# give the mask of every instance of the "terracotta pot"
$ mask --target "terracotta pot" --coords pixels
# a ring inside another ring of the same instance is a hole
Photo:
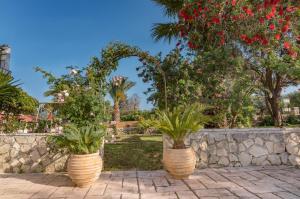
[[[178,179],[182,179],[186,178],[193,173],[195,168],[196,162],[196,158],[195,153],[192,148],[187,148],[185,149],[165,149],[164,154],[163,161],[165,169],[175,178]]]
[[[67,168],[69,177],[70,177],[75,184],[80,187],[86,187],[90,185],[97,180],[101,172],[102,168],[102,160],[99,154],[100,153],[92,153],[94,154],[78,155],[70,155],[68,162]]]

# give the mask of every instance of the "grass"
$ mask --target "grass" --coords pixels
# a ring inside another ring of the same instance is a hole
[[[119,137],[115,143],[106,143],[104,149],[105,154],[104,155],[104,170],[128,170],[132,169],[147,170],[153,170],[162,169],[162,162],[161,164],[163,147],[162,144],[162,136],[150,136],[132,135],[129,136],[125,136]]]

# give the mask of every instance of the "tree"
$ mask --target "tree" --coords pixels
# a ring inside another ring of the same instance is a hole
[[[133,94],[133,95],[120,104],[120,107],[121,113],[134,113],[138,111],[140,106],[140,102],[141,100],[139,96],[137,95],[139,94]]]
[[[125,101],[127,97],[126,94],[127,91],[135,85],[135,83],[131,81],[129,81],[127,77],[117,76],[115,78],[114,76],[110,82],[109,81],[108,89],[109,93],[112,98],[114,103],[114,107],[113,116],[114,121],[119,122],[120,120],[120,107],[119,109],[120,103],[121,101]]]
[[[141,60],[143,65],[137,68],[140,77],[142,77],[144,82],[150,83],[151,87],[144,93],[149,94],[148,101],[150,101],[161,109],[165,109],[165,103],[168,109],[172,109],[177,106],[199,101],[201,96],[201,87],[197,73],[195,73],[194,67],[191,63],[191,61],[183,56],[178,49],[173,49],[169,54],[164,57],[160,54],[156,57],[159,61],[159,65],[154,64]]]
[[[10,114],[14,115],[23,114],[31,114],[35,113],[38,103],[38,101],[34,98],[30,96],[24,91],[20,88],[18,88],[17,80],[16,82],[13,77],[7,74],[1,73],[0,74],[0,111],[3,111],[5,115],[9,115]]]
[[[300,10],[297,1],[271,1],[267,0],[263,1],[235,1],[215,0],[211,1],[203,0],[186,0],[178,13],[177,26],[178,34],[171,34],[176,37],[178,35],[181,37],[177,46],[182,46],[182,44],[188,46],[188,50],[193,51],[196,57],[204,53],[223,46],[232,46],[241,52],[235,56],[242,56],[248,64],[248,69],[254,77],[252,78],[260,80],[260,87],[265,96],[266,105],[277,127],[282,125],[279,107],[279,102],[281,91],[284,87],[297,83],[299,79],[299,58],[298,60],[300,38],[299,33],[300,26],[298,22],[300,14]],[[161,3],[168,9],[173,8],[167,3]],[[169,33],[161,31],[168,38],[172,31],[171,28]]]

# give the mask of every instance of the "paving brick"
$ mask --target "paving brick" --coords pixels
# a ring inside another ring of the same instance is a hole
[[[232,196],[233,194],[227,190],[225,189],[203,189],[201,190],[196,190],[195,193],[200,197],[217,197]]]
[[[287,199],[299,199],[299,197],[291,193],[287,192],[276,192],[278,193],[273,193],[276,195],[282,198]]]
[[[263,194],[258,194],[258,196],[264,199],[281,199],[281,198],[277,196],[272,193],[261,193]]]

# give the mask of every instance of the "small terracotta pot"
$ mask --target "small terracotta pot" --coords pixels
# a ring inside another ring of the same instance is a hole
[[[69,159],[68,162],[67,168],[69,177],[70,177],[75,184],[80,187],[85,187],[89,186],[98,179],[102,169],[102,160],[99,154],[100,153],[92,153],[94,154],[79,155],[75,155],[71,154]]]
[[[164,154],[163,161],[165,169],[176,179],[182,179],[186,178],[193,173],[195,168],[196,162],[196,158],[195,153],[192,148],[188,148],[184,149],[165,149]]]

